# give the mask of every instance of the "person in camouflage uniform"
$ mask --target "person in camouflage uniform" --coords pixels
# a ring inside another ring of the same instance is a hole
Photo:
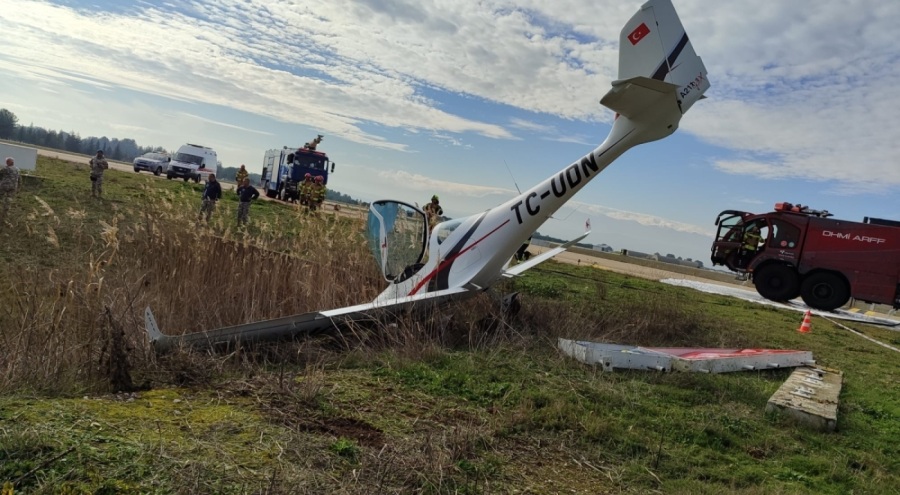
[[[0,171],[0,202],[2,202],[2,206],[0,206],[0,222],[5,222],[8,211],[12,200],[18,190],[19,182],[19,171],[14,165],[14,159],[8,156],[5,161],[5,166]]]
[[[104,152],[102,150],[98,150],[96,156],[91,159],[89,163],[91,168],[90,177],[92,184],[92,197],[100,198],[102,194],[102,183],[104,171],[108,168],[108,163],[104,156]]]

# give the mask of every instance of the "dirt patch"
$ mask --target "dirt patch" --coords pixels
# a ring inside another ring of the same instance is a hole
[[[369,447],[380,447],[384,445],[384,433],[373,426],[363,421],[345,417],[336,417],[313,422],[306,425],[306,431],[312,432],[327,433],[336,436],[355,440],[361,445]]]
[[[381,430],[362,420],[343,416],[333,416],[327,415],[312,401],[295,401],[273,396],[265,397],[257,395],[257,399],[262,403],[262,413],[274,422],[281,424],[297,431],[318,434],[325,434],[353,440],[362,446],[381,448],[385,443],[385,436]]]

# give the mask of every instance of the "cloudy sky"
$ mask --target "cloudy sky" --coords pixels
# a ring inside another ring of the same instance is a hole
[[[321,148],[338,164],[329,186],[359,199],[395,198],[422,203],[437,192],[449,216],[464,216],[494,206],[549,176],[593,149],[608,134],[612,113],[598,104],[616,75],[619,29],[642,3],[619,0],[421,0],[370,0],[315,2],[300,0],[91,1],[69,0],[44,1],[0,0],[0,106],[14,112],[22,123],[98,136],[135,138],[139,144],[176,148],[187,141],[214,147],[224,164],[260,171],[265,149],[300,145],[320,133],[326,136]],[[792,2],[777,0],[673,0],[697,53],[703,58],[713,87],[690,111],[674,136],[631,150],[615,162],[540,230],[545,234],[573,238],[590,218],[594,232],[586,241],[648,252],[670,253],[707,261],[715,216],[724,208],[766,212],[778,200],[807,204],[855,221],[867,216],[900,219],[900,49],[896,39],[900,2],[883,0]]]

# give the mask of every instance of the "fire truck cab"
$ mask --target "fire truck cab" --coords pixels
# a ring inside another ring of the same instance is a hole
[[[331,161],[326,153],[317,151],[306,147],[294,148],[285,146],[281,149],[272,149],[265,152],[263,165],[262,184],[266,195],[271,198],[277,198],[287,201],[299,199],[299,188],[307,173],[313,177],[322,176],[324,184],[328,185],[329,173],[334,171],[335,163]]]
[[[785,301],[800,296],[809,307],[830,311],[845,305],[851,297],[863,301],[900,307],[900,222],[867,217],[861,222],[832,219],[829,212],[789,203],[777,203],[773,212],[760,214],[731,210],[722,211],[716,219],[717,233],[711,249],[712,265],[723,265],[735,272],[749,274],[760,295],[770,300]]]

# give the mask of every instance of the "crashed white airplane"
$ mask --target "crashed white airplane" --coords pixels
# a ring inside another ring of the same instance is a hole
[[[620,35],[618,78],[600,103],[617,113],[609,137],[599,147],[546,180],[505,203],[481,213],[440,223],[429,233],[425,214],[418,208],[403,202],[384,200],[371,204],[368,222],[368,234],[371,249],[389,285],[374,301],[351,307],[297,315],[185,335],[169,336],[161,333],[149,308],[145,312],[147,332],[157,351],[179,346],[203,346],[293,337],[354,321],[367,320],[413,308],[470,297],[489,288],[503,277],[515,276],[557,254],[584,238],[587,234],[523,263],[510,266],[512,255],[542,224],[615,159],[631,147],[666,137],[675,131],[681,118],[709,87],[705,66],[694,51],[670,0],[650,0],[627,22]]]

